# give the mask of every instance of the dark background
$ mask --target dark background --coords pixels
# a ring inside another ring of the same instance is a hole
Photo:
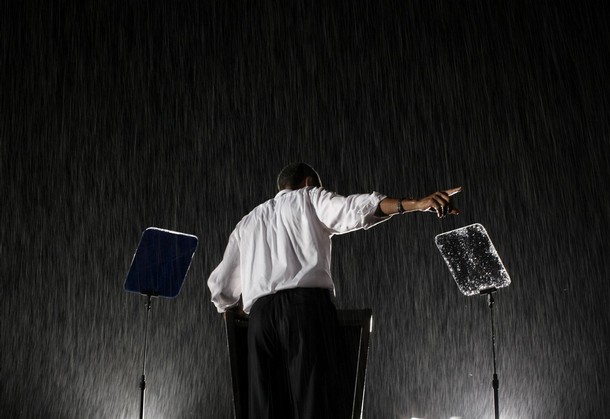
[[[491,347],[486,299],[461,295],[434,244],[434,235],[479,221],[486,227],[513,281],[496,296],[496,320],[502,418],[603,418],[610,407],[608,240],[609,226],[609,34],[607,13],[584,2],[415,0],[390,2],[175,1],[43,2],[8,2],[0,18],[1,305],[0,409],[4,418],[120,418],[137,416],[146,299],[123,291],[123,283],[143,229],[154,226],[198,235],[200,245],[178,299],[153,301],[147,368],[148,418],[231,418],[232,406],[224,326],[210,301],[205,279],[220,260],[231,229],[247,211],[275,194],[275,176],[288,161],[306,161],[318,169],[327,188],[346,194],[376,190],[392,196],[422,196],[440,188],[465,186],[456,203],[463,215],[441,220],[430,214],[410,214],[372,229],[334,238],[333,269],[339,308],[372,307],[374,318],[364,409],[365,418],[489,418],[493,416]]]

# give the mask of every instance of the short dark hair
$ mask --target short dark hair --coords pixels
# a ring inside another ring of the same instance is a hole
[[[286,189],[293,189],[303,182],[307,177],[311,177],[313,180],[314,186],[322,186],[318,173],[310,166],[308,164],[299,162],[300,163],[291,163],[282,169],[277,178],[277,185],[279,190]]]

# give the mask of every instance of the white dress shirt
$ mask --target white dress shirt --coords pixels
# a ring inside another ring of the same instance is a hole
[[[239,222],[230,236],[222,261],[209,277],[208,284],[215,305],[220,314],[233,306],[243,297],[243,309],[247,313],[258,298],[282,290],[300,287],[309,288],[322,288],[334,291],[334,284],[330,275],[331,257],[331,236],[361,229],[367,229],[389,218],[375,216],[379,203],[385,196],[377,193],[342,196],[319,187],[307,187],[295,190],[282,190],[273,198],[258,206]]]

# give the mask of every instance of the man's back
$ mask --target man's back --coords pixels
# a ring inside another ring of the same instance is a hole
[[[240,221],[231,235],[223,261],[210,277],[209,283],[213,299],[219,308],[233,305],[241,292],[246,313],[259,297],[281,290],[297,288],[320,288],[334,290],[334,286],[330,273],[332,235],[369,227],[386,219],[374,216],[374,210],[383,196],[379,194],[355,195],[344,197],[317,187],[308,187],[295,190],[282,190],[272,199],[265,202],[254,209]],[[218,289],[217,285],[223,286],[224,290]]]

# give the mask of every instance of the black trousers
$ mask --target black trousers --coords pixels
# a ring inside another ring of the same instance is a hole
[[[351,399],[341,378],[338,359],[341,349],[337,340],[338,325],[336,309],[327,290],[308,288],[297,288],[276,293],[257,300],[250,312],[248,332],[249,398],[249,419],[340,419],[351,417]]]

